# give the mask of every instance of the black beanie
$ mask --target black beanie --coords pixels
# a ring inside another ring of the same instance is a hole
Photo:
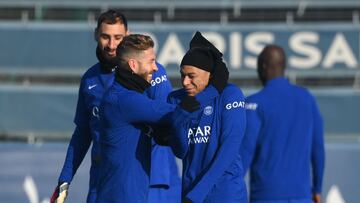
[[[208,72],[212,72],[214,67],[214,60],[213,55],[209,49],[205,48],[197,47],[193,47],[195,48],[192,48],[186,53],[181,62],[181,66],[185,65],[189,65],[194,66],[200,69],[204,70]]]
[[[222,53],[210,42],[204,37],[202,35],[198,30],[193,37],[190,42],[190,49],[197,47],[203,48],[207,48],[211,50],[215,57],[219,57],[220,58],[222,57]]]

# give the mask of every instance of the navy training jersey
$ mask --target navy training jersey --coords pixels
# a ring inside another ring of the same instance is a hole
[[[321,193],[325,157],[324,152],[323,129],[322,119],[316,104],[315,98],[305,89],[289,83],[288,80],[282,77],[278,77],[267,82],[266,86],[259,92],[247,98],[246,110],[248,119],[246,132],[241,153],[244,158],[244,165],[246,169],[250,167],[250,195],[252,200],[297,199],[310,199],[312,194]]]
[[[180,122],[177,126],[178,130],[173,141],[172,145],[175,155],[183,159],[182,198],[190,198],[194,203],[207,202],[241,202],[246,201],[246,189],[243,177],[244,173],[242,164],[242,160],[239,152],[246,125],[245,108],[245,104],[244,97],[240,89],[233,85],[229,84],[220,95],[213,97],[201,103],[201,109],[190,114],[193,122],[181,123],[181,119],[182,115],[175,115]],[[186,94],[185,90],[181,89],[171,93],[168,100],[172,103],[178,104]],[[208,87],[201,93],[206,92]]]
[[[101,162],[99,174],[98,191],[97,202],[137,202],[142,203],[147,201],[150,182],[151,144],[152,146],[151,138],[143,132],[141,127],[143,123],[152,124],[160,122],[162,118],[175,109],[175,106],[161,100],[152,100],[145,95],[132,90],[127,89],[117,82],[114,83],[105,94],[100,108],[101,122],[101,134],[100,138],[101,152]]]
[[[107,90],[113,82],[114,78],[114,73],[102,73],[99,63],[91,67],[82,77],[79,90],[77,107],[74,122],[76,127],[70,142],[62,171],[59,178],[59,182],[71,182],[90,145],[93,141],[93,146],[91,152],[90,186],[90,189],[95,188],[96,182],[95,182],[97,173],[96,170],[99,157],[99,147],[98,143],[99,139],[99,106],[105,90]]]

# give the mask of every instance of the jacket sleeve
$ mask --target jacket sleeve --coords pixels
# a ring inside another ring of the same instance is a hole
[[[86,154],[90,146],[92,140],[89,127],[89,115],[86,110],[86,107],[83,94],[82,93],[82,85],[80,85],[78,100],[76,109],[76,113],[74,121],[76,125],[75,129],[69,144],[64,164],[59,178],[59,182],[66,182],[70,183],[72,180],[75,174]]]
[[[155,143],[155,142],[152,138],[151,166],[150,177],[150,187],[154,187],[169,188],[171,183],[171,176],[175,174],[171,174],[171,168],[170,161],[165,161],[168,160],[174,159],[174,158],[169,147],[165,146],[161,146]],[[158,71],[154,72],[153,78],[151,82],[151,87],[147,91],[148,96],[152,99],[166,101],[169,93],[173,90],[170,82],[167,77],[165,69],[161,64],[157,63]]]
[[[220,132],[220,137],[218,149],[212,163],[198,183],[195,186],[186,196],[194,202],[202,202],[213,187],[219,179],[230,166],[239,154],[240,145],[244,134],[246,122],[245,109],[245,103],[244,98],[242,92],[238,89],[231,89],[231,91],[227,91],[223,96],[223,101],[221,108],[221,117],[220,130],[217,132]],[[234,102],[238,102],[236,107],[230,107]]]
[[[161,64],[157,63],[156,64],[158,68],[158,71],[155,72],[151,81],[151,87],[146,91],[149,98],[154,99],[159,99],[165,101],[167,100],[168,95],[172,90],[172,86],[167,76],[166,70],[165,69]]]
[[[143,122],[150,124],[162,123],[163,122],[168,123],[167,119],[171,113],[176,109],[176,105],[160,100],[154,100],[147,97],[146,95],[134,92],[131,93],[133,94],[129,94],[126,98],[122,97],[116,99],[120,105],[120,110],[122,114],[128,122],[134,123],[138,123]],[[209,99],[215,98],[218,94],[218,93],[214,87],[210,86],[196,96],[196,98],[203,106],[203,103],[209,101]],[[127,113],[131,111],[133,113]]]
[[[315,99],[313,98],[314,99],[313,104],[313,115],[314,119],[313,138],[311,156],[312,170],[313,176],[313,194],[317,194],[321,193],[323,179],[325,163],[325,154],[323,132],[323,121],[316,103]]]
[[[132,123],[139,123],[156,124],[162,122],[166,116],[174,110],[176,106],[172,104],[167,103],[166,101],[158,100],[154,100],[147,97],[146,95],[134,92],[126,97],[127,98],[122,97],[117,99],[119,104],[119,108],[126,121]]]
[[[257,103],[249,101],[247,101],[245,105],[246,111],[246,128],[243,140],[241,145],[240,152],[241,158],[242,156],[244,171],[246,172],[249,168],[252,163],[252,162],[254,155],[256,149],[257,139],[259,136],[261,125],[260,108]]]
[[[179,107],[177,107],[175,111],[171,114],[171,116],[169,120],[171,120],[171,126],[170,145],[174,154],[179,158],[183,160],[186,155],[189,147],[188,142],[187,130],[191,125],[193,119],[194,114],[185,111]]]

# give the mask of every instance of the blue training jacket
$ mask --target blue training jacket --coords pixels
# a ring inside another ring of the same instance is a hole
[[[252,200],[270,200],[310,198],[312,193],[320,193],[321,191],[324,168],[324,159],[325,159],[323,135],[323,125],[321,116],[317,107],[315,99],[308,91],[303,88],[290,84],[287,79],[280,77],[268,81],[266,85],[261,91],[247,98],[247,128],[245,137],[243,142],[241,155],[243,155],[245,168],[250,167],[250,195]]]
[[[200,110],[191,113],[192,122],[182,123],[183,117],[189,115],[174,115],[174,119],[178,130],[172,142],[174,154],[183,160],[182,198],[186,198],[191,199],[194,203],[207,202],[247,202],[247,196],[246,188],[243,177],[244,173],[240,153],[240,148],[246,125],[245,106],[244,96],[239,88],[234,85],[228,84],[220,95],[210,92],[206,95],[208,99],[204,102],[200,102],[201,106]],[[170,93],[168,100],[172,103],[178,104],[186,94],[184,88]],[[210,86],[202,92],[206,92],[212,86]]]
[[[147,201],[150,181],[149,179],[150,175],[151,144],[151,138],[142,131],[142,123],[153,124],[160,122],[162,118],[175,109],[174,105],[170,105],[166,101],[158,100],[152,100],[145,95],[133,90],[129,90],[117,82],[114,83],[105,94],[100,108],[101,122],[101,134],[100,138],[101,160],[98,183],[98,193],[97,202],[105,203],[110,202],[114,203],[119,202],[125,202],[142,203]]]
[[[78,100],[74,122],[76,127],[70,142],[62,171],[59,178],[59,182],[67,182],[71,183],[72,179],[86,154],[92,141],[90,175],[89,192],[87,202],[94,202],[96,198],[96,188],[100,157],[99,146],[99,106],[105,91],[111,86],[114,80],[114,73],[102,73],[99,62],[88,70],[82,77],[79,92]],[[155,186],[159,185],[171,188],[165,193],[171,192],[176,193],[179,191],[171,191],[179,185],[179,179],[174,156],[168,147],[160,146],[153,144],[152,153],[153,158],[152,162],[151,181],[151,185]],[[171,84],[167,77],[165,69],[162,65],[157,63],[158,71],[154,73],[151,83],[151,87],[147,90],[147,95],[151,98],[166,101],[168,94],[172,89]],[[156,202],[162,202],[163,200],[157,199],[155,195]],[[159,172],[158,167],[161,167],[163,170]],[[154,190],[162,188],[157,186]],[[149,200],[150,203],[155,200]]]

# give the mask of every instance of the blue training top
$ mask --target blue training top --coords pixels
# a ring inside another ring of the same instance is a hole
[[[128,89],[115,81],[105,94],[100,108],[101,122],[101,134],[100,138],[101,158],[102,158],[99,172],[98,193],[97,202],[137,202],[142,203],[147,201],[149,186],[151,147],[151,138],[142,131],[142,123],[150,124],[160,122],[163,117],[174,110],[175,106],[161,100],[152,100],[145,95],[133,90]]]
[[[178,130],[172,142],[174,154],[183,160],[182,198],[187,198],[196,203],[205,202],[246,202],[246,188],[243,177],[244,173],[240,153],[240,148],[246,125],[244,97],[240,89],[234,85],[228,84],[220,95],[207,90],[213,87],[208,87],[201,93],[208,92],[206,102],[200,102],[201,106],[200,110],[191,113],[192,123],[182,123],[183,115],[174,115],[174,119]],[[186,94],[183,88],[171,93],[168,100],[172,103],[178,104]]]
[[[88,203],[96,199],[96,188],[99,165],[100,154],[99,149],[99,107],[105,91],[111,86],[114,80],[114,72],[106,73],[102,73],[99,62],[86,71],[81,80],[79,91],[78,100],[74,122],[76,127],[69,144],[63,168],[59,178],[59,182],[66,182],[71,183],[72,179],[86,154],[90,146],[93,141],[91,152],[91,161],[89,190]],[[151,181],[151,185],[160,185],[170,187],[179,184],[179,179],[175,161],[172,153],[169,148],[153,144],[152,153],[152,161]],[[166,101],[168,94],[172,89],[171,84],[167,77],[165,69],[161,64],[157,63],[158,70],[153,75],[153,79],[151,82],[151,86],[146,92],[150,98]],[[157,168],[161,166],[162,170],[160,172]],[[169,160],[168,162],[163,160]]]
[[[287,79],[280,77],[268,81],[265,87],[259,92],[247,98],[247,128],[242,147],[242,152],[245,168],[250,167],[250,193],[251,199],[258,200],[267,200],[301,198],[311,198],[311,193],[320,193],[321,191],[324,168],[324,158],[323,123],[315,99],[308,91],[303,88],[290,84]],[[310,174],[312,169],[312,177]]]

